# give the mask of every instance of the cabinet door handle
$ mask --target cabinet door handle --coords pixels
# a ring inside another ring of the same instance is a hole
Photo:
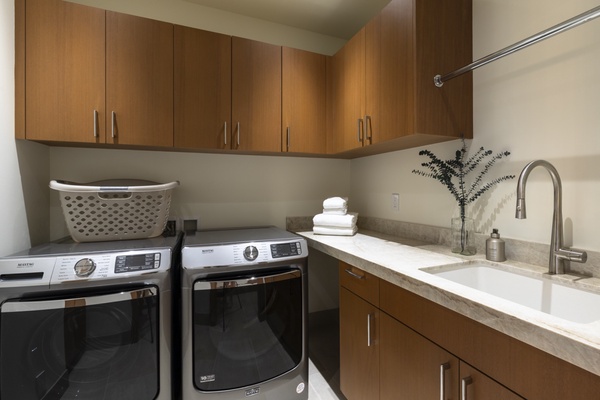
[[[364,280],[365,278],[365,276],[354,273],[351,269],[345,269],[345,272],[352,276],[353,277],[360,280]]]
[[[114,138],[115,138],[117,134],[116,129],[116,112],[112,111],[111,116],[112,123],[111,124],[111,137]]]
[[[93,112],[93,125],[94,123],[93,131],[94,137],[98,137],[98,112],[99,111],[95,110]]]
[[[227,121],[225,121],[224,124],[224,145],[227,145]]]
[[[445,371],[449,369],[450,369],[450,363],[446,362],[448,363],[441,364],[440,367],[440,400],[446,400],[445,395]]]
[[[370,347],[371,345],[371,314],[368,314],[367,317],[367,346]]]
[[[358,142],[361,142],[362,144],[363,138],[362,132],[363,128],[363,119],[361,118],[360,117],[357,121],[357,126]]]
[[[240,122],[237,122],[237,147],[241,146],[240,145]]]
[[[365,140],[368,140],[369,144],[372,144],[372,129],[371,116],[367,115],[365,117]]]
[[[290,144],[290,128],[289,125],[286,129],[287,141],[287,149],[289,152]]]
[[[461,400],[467,400],[467,386],[472,384],[473,382],[472,378],[470,376],[463,378],[461,381]]]

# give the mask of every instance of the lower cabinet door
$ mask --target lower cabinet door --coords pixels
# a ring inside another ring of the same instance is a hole
[[[378,342],[379,328],[379,309],[341,286],[340,291],[340,387],[342,392],[348,400],[379,399],[379,346]]]
[[[435,399],[456,400],[460,399],[458,382],[459,372],[459,360],[448,352],[385,313],[380,313],[380,400],[424,400]],[[484,397],[480,399],[491,399],[495,397]]]
[[[460,364],[460,374],[461,400],[494,399],[495,400],[516,400],[524,398],[516,394],[465,362],[461,361]]]

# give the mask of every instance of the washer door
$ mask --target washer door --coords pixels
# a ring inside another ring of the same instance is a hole
[[[141,289],[96,296],[43,300],[16,300],[3,303],[0,310],[0,398],[25,400],[56,399],[148,400],[157,397],[159,376],[158,361],[159,342],[158,337],[158,294],[155,286]]]
[[[219,391],[236,389],[264,382],[285,373],[296,367],[302,358],[303,346],[303,308],[302,275],[300,270],[287,270],[287,272],[271,273],[266,276],[257,276],[256,270],[246,277],[234,277],[217,280],[203,280],[195,282],[193,294],[193,346],[194,386],[201,391]]]

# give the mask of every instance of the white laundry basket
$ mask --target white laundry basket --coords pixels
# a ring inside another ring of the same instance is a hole
[[[154,182],[141,180],[106,180],[83,184],[52,180],[49,185],[51,189],[59,191],[61,205],[69,233],[76,242],[85,242],[148,238],[158,236],[162,233],[167,223],[171,199],[171,190],[180,185],[178,181],[162,184]]]

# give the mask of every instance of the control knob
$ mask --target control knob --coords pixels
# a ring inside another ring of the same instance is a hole
[[[248,261],[253,261],[257,258],[259,253],[257,248],[254,246],[247,246],[244,250],[243,254],[245,259]]]
[[[91,275],[95,271],[96,267],[96,263],[91,259],[89,258],[85,258],[78,261],[77,262],[74,267],[76,277],[87,277]]]

